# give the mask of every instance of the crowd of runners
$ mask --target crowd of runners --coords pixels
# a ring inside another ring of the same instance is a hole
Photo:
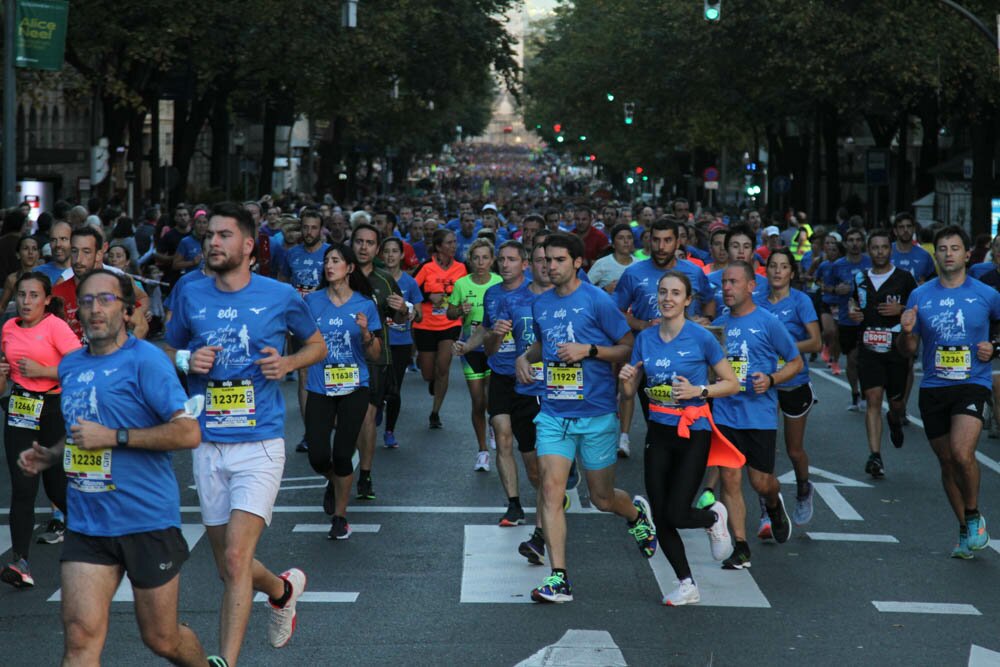
[[[467,441],[470,469],[488,474],[494,466],[507,503],[497,525],[512,528],[525,524],[524,498],[536,508],[536,522],[511,556],[550,570],[530,595],[537,603],[574,600],[566,555],[568,491],[585,478],[592,506],[620,516],[643,558],[662,548],[680,584],[662,602],[673,607],[700,601],[679,529],[705,528],[710,554],[727,570],[750,568],[747,505],[759,539],[784,543],[814,515],[806,432],[814,398],[808,366],[822,363],[852,386],[851,411],[864,411],[869,453],[851,465],[878,479],[888,474],[881,450],[884,413],[893,447],[902,447],[915,360],[920,366],[919,409],[959,531],[951,556],[967,560],[988,544],[975,451],[993,389],[991,362],[1000,355],[992,326],[1000,320],[1000,249],[970,268],[971,240],[961,227],[923,228],[906,212],[879,226],[845,214],[823,231],[797,212],[763,218],[759,210],[714,211],[682,198],[630,205],[558,192],[526,152],[461,150],[477,193],[448,198],[438,193],[341,205],[328,196],[148,209],[137,224],[115,207],[58,205],[32,221],[21,208],[6,212],[0,236],[6,318],[0,337],[0,383],[9,393],[3,439],[11,484],[11,554],[0,575],[4,583],[27,590],[35,584],[30,562],[39,483],[54,511],[37,542],[62,545],[60,574],[67,664],[98,664],[107,633],[111,600],[124,575],[133,583],[140,634],[151,650],[178,665],[236,665],[257,591],[268,596],[270,644],[279,649],[291,640],[309,563],[275,573],[254,557],[271,515],[287,457],[300,453],[327,482],[322,498],[331,541],[351,538],[350,503],[376,500],[375,449],[408,446],[397,426],[401,414],[413,415],[403,391],[405,374],[418,372],[432,398],[431,412],[416,419]],[[208,656],[193,631],[178,622],[179,571],[189,552],[180,530],[180,499],[170,452],[190,448],[203,522],[223,584],[218,655]],[[644,421],[642,494],[615,488],[615,463],[630,456],[636,396]],[[442,416],[454,356],[460,358],[472,409],[467,423],[444,423]],[[779,418],[796,483],[795,498],[784,499],[775,472]],[[281,382],[295,381],[304,438],[290,444]],[[503,164],[498,172],[476,164],[477,154]],[[744,470],[757,499],[743,499]],[[490,190],[493,171],[504,191]]]

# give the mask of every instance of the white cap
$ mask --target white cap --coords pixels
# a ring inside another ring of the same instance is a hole
[[[497,212],[498,210],[496,205],[492,203],[488,203],[483,206],[481,210],[483,211],[492,210],[492,211]]]
[[[762,233],[763,237],[767,237],[780,235],[780,229],[776,226],[769,226],[765,227]]]

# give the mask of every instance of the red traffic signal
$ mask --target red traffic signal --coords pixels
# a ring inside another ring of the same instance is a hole
[[[592,161],[596,161],[596,159],[597,159],[595,154],[590,154],[589,156],[589,160]]]
[[[558,134],[562,131],[562,125],[559,123],[554,123],[553,128],[554,132]]]
[[[641,166],[635,168],[635,173],[638,174],[642,174],[644,170]]]

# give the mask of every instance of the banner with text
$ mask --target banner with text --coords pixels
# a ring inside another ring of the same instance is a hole
[[[16,11],[15,15],[17,28],[15,43],[15,63],[16,67],[57,71],[62,69],[68,20],[69,4],[67,0],[16,0]]]

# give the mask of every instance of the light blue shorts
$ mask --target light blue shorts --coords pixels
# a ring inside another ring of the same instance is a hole
[[[558,455],[573,461],[579,453],[582,467],[586,470],[599,470],[612,466],[617,460],[619,421],[614,413],[595,417],[563,418],[551,416],[542,411],[534,419],[537,428],[536,443],[536,452],[537,456]]]

